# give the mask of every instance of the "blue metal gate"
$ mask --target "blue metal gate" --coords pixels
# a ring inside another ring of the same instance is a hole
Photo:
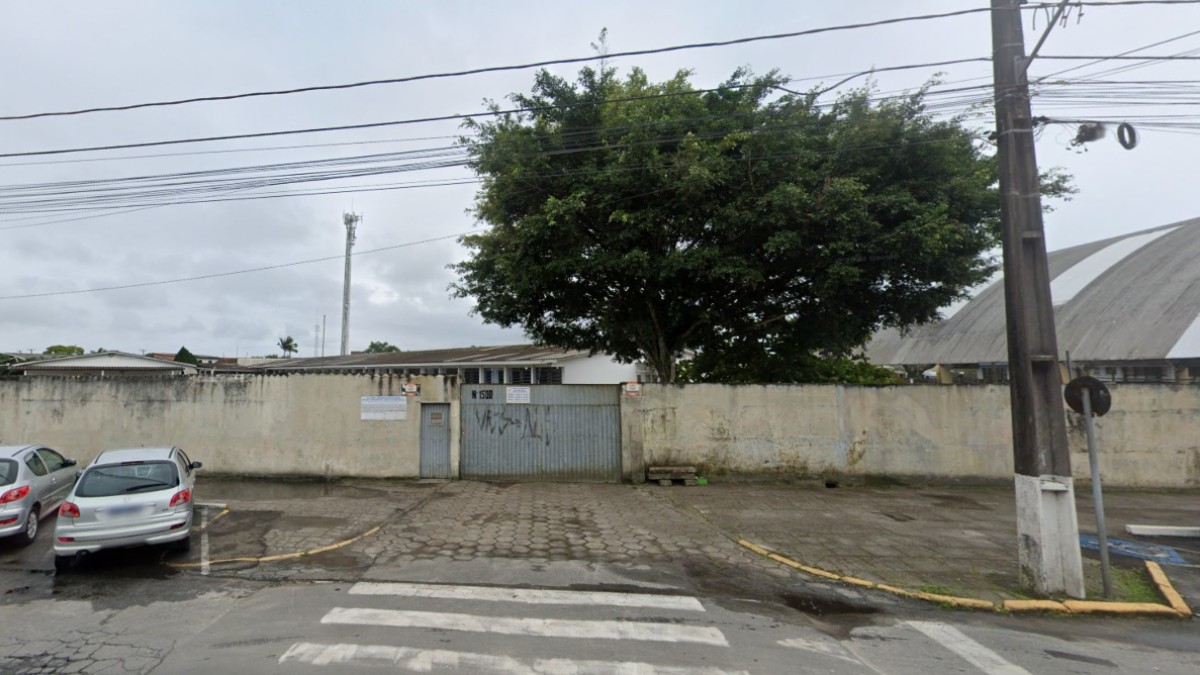
[[[421,404],[420,478],[451,478],[449,404]]]
[[[462,389],[462,427],[461,476],[468,479],[506,480],[548,480],[594,482],[620,482],[621,470],[619,387],[611,385],[464,385]]]

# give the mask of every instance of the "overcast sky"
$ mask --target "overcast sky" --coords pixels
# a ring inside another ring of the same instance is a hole
[[[392,77],[588,55],[600,29],[607,27],[612,52],[759,35],[988,5],[986,0],[856,0],[852,2],[331,2],[196,0],[189,2],[0,2],[0,116]],[[356,250],[362,251],[471,231],[473,184],[396,190],[168,206],[94,217],[105,212],[0,213],[0,297],[172,280],[335,256],[344,252],[343,211],[362,213]],[[262,272],[132,289],[0,301],[0,351],[39,351],[54,343],[130,351],[174,351],[184,344],[194,353],[233,356],[277,353],[276,340],[291,335],[305,357],[321,351],[313,327],[326,321],[325,354],[338,353],[343,263],[337,259]],[[530,89],[532,70],[348,90],[32,120],[0,121],[0,153],[130,143],[480,112],[484,101]],[[1070,146],[1073,126],[1051,126],[1039,136],[1039,163],[1073,173],[1080,195],[1046,217],[1051,250],[1199,216],[1190,168],[1200,144],[1196,135],[1143,130],[1138,148],[1127,152],[1110,137],[1081,149]],[[689,68],[698,87],[714,86],[741,65],[761,73],[777,68],[803,89],[873,67],[989,56],[990,18],[985,14],[613,61],[623,69],[641,65],[655,80]],[[354,257],[350,347],[361,350],[373,339],[415,349],[524,342],[521,332],[489,326],[470,314],[471,302],[448,298],[449,264],[463,259],[465,251],[450,239]],[[445,122],[378,129],[96,153],[0,160],[0,192],[19,184],[102,179],[298,161],[446,146],[459,126]],[[1042,54],[1109,56],[1200,28],[1200,6],[1088,7],[1051,35]],[[971,63],[875,75],[881,92],[917,86],[939,70],[948,87],[988,83],[990,63]],[[472,177],[466,169],[448,168],[317,183],[320,188]],[[1195,79],[1196,62],[1162,63],[1101,79]],[[1037,107],[1033,113],[1068,118],[1121,115],[1118,108]],[[1200,47],[1200,34],[1145,52],[1174,55]],[[1083,63],[1041,60],[1030,69],[1035,77]],[[1130,114],[1192,114],[1190,106],[1137,107]],[[279,150],[271,147],[363,141],[390,142]],[[133,158],[129,156],[246,149],[250,151]],[[1034,15],[1026,13],[1026,44],[1035,42]],[[1074,71],[1084,77],[1115,66],[1112,62]],[[567,76],[579,66],[562,66],[553,70]],[[1047,22],[1037,14],[1037,33]]]

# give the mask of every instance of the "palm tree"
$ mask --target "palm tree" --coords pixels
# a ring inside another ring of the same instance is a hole
[[[295,341],[290,335],[285,338],[279,338],[278,345],[284,354],[285,358],[290,357],[290,355],[299,351],[299,349]]]

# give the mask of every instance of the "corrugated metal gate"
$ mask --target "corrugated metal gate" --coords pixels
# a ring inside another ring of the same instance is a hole
[[[621,478],[619,387],[612,385],[464,385],[462,389],[462,426],[461,477],[468,479],[513,480],[555,480],[601,482],[619,482]]]
[[[421,415],[420,460],[419,474],[421,478],[451,478],[450,445],[450,405],[445,403],[420,405]]]

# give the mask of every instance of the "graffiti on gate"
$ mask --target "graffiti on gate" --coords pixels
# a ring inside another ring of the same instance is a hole
[[[551,406],[521,406],[516,412],[509,406],[502,407],[488,407],[475,411],[476,422],[480,431],[497,436],[518,435],[521,440],[532,439],[539,440],[550,446]]]

